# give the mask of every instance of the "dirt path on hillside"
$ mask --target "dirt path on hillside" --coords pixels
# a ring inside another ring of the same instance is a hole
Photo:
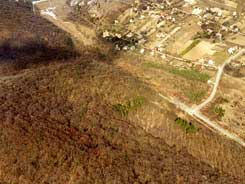
[[[199,111],[209,104],[212,100],[213,102],[214,97],[216,96],[217,90],[219,86],[221,79],[222,76],[226,65],[227,65],[231,62],[235,60],[241,56],[245,53],[245,49],[243,49],[239,51],[236,55],[232,56],[225,61],[224,64],[219,67],[218,70],[216,77],[216,78],[212,92],[208,98],[201,104],[196,107],[196,111]]]
[[[0,76],[0,84],[7,83],[11,83],[11,81],[15,80],[27,74],[25,73],[21,73],[14,75]]]

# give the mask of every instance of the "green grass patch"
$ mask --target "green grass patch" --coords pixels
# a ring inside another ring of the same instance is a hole
[[[147,63],[143,63],[143,66],[148,69],[149,68],[151,68],[163,70],[168,70],[167,67],[162,64],[161,64],[154,62],[145,62]]]
[[[216,104],[230,103],[228,102],[230,101],[226,98],[221,96],[219,97],[215,100]]]
[[[116,25],[112,25],[109,29],[111,32],[116,33],[120,33],[124,30],[126,29],[121,25],[119,24]]]
[[[200,40],[198,39],[194,39],[196,40],[192,40],[194,41],[184,50],[179,54],[182,56],[183,56],[193,49],[195,47],[200,43]]]
[[[187,98],[194,103],[198,103],[199,102],[206,96],[207,92],[204,90],[200,90],[192,89],[194,90],[189,90],[184,93]]]
[[[207,82],[210,78],[210,76],[208,74],[199,72],[195,70],[189,69],[172,69],[171,68],[170,73],[177,75],[178,75],[185,78],[190,80],[194,80],[203,82]]]
[[[135,110],[140,107],[145,103],[145,98],[141,96],[137,96],[139,97],[135,97],[134,99],[128,100],[126,104],[117,104],[113,105],[113,109],[117,112],[122,116],[127,116],[131,111]]]
[[[215,114],[217,115],[220,120],[222,117],[224,117],[225,113],[225,111],[222,107],[218,106],[217,105],[214,109]]]
[[[207,82],[211,77],[207,74],[206,73],[202,73],[198,71],[190,69],[185,69],[171,68],[162,64],[155,62],[146,62],[142,65],[147,69],[151,68],[156,69],[167,71],[173,74],[178,75],[185,78],[190,80],[194,80],[203,82]]]
[[[186,133],[195,133],[199,131],[199,129],[194,125],[192,123],[185,120],[181,118],[177,118],[175,121],[176,124],[180,126],[183,130],[185,130]]]
[[[205,38],[209,39],[211,36],[207,33],[209,32],[204,31],[203,32],[199,32],[195,35],[193,39],[196,40],[197,39],[201,39]]]

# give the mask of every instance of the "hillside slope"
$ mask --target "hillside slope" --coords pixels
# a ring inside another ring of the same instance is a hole
[[[96,51],[89,50],[85,48],[78,53],[75,49],[68,35],[37,15],[33,15],[29,6],[21,3],[6,1],[0,1],[0,15],[1,19],[0,42],[0,183],[11,183],[29,184],[48,183],[52,184],[77,183],[91,184],[98,183],[193,183],[243,183],[240,178],[221,173],[217,170],[193,157],[187,151],[168,146],[162,139],[155,138],[115,111],[114,106],[118,102],[139,97],[139,89],[150,95],[154,95],[154,92],[137,79],[110,64]],[[10,16],[14,8],[16,11],[14,16]],[[144,108],[140,106],[136,108]]]

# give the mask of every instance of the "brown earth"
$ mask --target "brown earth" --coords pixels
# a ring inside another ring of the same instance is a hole
[[[221,125],[234,132],[244,139],[245,137],[245,102],[244,98],[245,90],[245,82],[244,78],[236,78],[232,76],[226,75],[223,78],[219,88],[218,92],[214,101],[205,109],[205,113],[211,118],[219,122],[220,122]],[[219,108],[218,107],[223,109],[224,112],[223,115],[219,115],[216,111],[215,113],[215,108]]]
[[[141,127],[134,119],[133,114],[137,114],[146,108],[151,106],[149,100],[157,100],[155,92],[138,79],[125,72],[113,65],[108,63],[109,59],[97,51],[84,49],[78,53],[75,49],[68,34],[53,25],[40,17],[31,13],[30,6],[5,0],[0,2],[0,87],[0,183],[36,184],[61,183],[178,183],[241,183],[245,180],[238,174],[232,176],[212,167],[189,154],[185,149],[178,149],[174,146],[168,146],[162,138],[157,138]],[[130,113],[130,117],[121,117],[113,108],[113,104],[120,103],[143,94],[146,99],[144,106]]]

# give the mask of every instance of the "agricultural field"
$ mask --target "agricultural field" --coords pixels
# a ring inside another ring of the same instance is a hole
[[[128,58],[123,57],[116,61],[118,65],[134,75],[141,78],[158,90],[160,92],[169,96],[175,96],[175,97],[183,100],[188,103],[193,104],[197,104],[201,102],[208,94],[209,86],[207,82],[213,75],[204,72],[200,72],[193,69],[181,69],[171,66],[170,66],[163,62],[155,60],[154,61],[149,58],[143,59],[141,56],[141,59],[136,59],[137,55],[132,54],[135,59],[134,61],[128,61]]]
[[[178,54],[182,55],[183,51],[190,45],[188,44],[190,40],[194,39],[195,35],[199,32],[201,31],[201,30],[200,26],[197,25],[198,21],[199,20],[195,17],[189,17],[183,21],[182,29],[177,33],[176,34],[174,40],[173,38],[173,42],[171,42],[167,45],[166,50],[173,54]]]

